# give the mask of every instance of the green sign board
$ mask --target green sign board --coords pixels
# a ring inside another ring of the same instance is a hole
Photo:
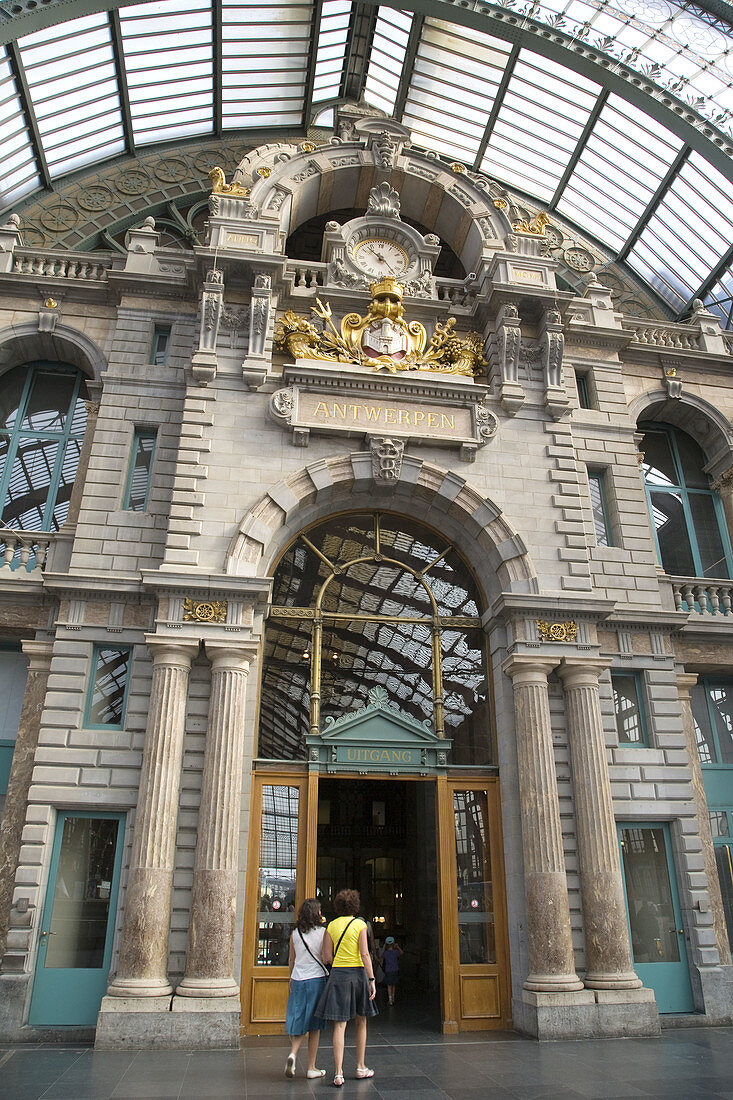
[[[343,744],[335,746],[336,762],[357,765],[376,765],[389,766],[395,768],[420,766],[422,762],[422,751],[418,748],[410,748]]]

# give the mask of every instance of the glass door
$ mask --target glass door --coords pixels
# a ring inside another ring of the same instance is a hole
[[[111,958],[122,850],[123,817],[119,814],[95,814],[79,811],[61,811],[58,817],[48,885],[41,926],[40,940],[28,1023],[38,1026],[70,1025],[94,1026],[107,984]]]
[[[662,824],[652,825],[621,824],[619,828],[627,907],[635,970],[643,983],[654,991],[660,1013],[686,1013],[694,1010],[684,933],[670,852],[668,827]]]

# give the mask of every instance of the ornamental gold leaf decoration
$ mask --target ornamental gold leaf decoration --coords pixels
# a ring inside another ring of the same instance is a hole
[[[250,195],[250,189],[237,183],[227,184],[225,174],[222,168],[218,166],[214,166],[209,173],[209,177],[212,181],[212,194],[223,194],[235,197],[245,197]]]
[[[183,621],[192,621],[206,623],[226,623],[227,609],[227,601],[197,601],[187,596],[184,600],[183,609]]]
[[[578,627],[574,621],[554,622],[538,619],[536,622],[540,641],[565,642],[573,642],[576,640]]]
[[[372,297],[367,315],[349,313],[341,321],[337,330],[330,305],[317,298],[312,310],[321,322],[320,330],[309,320],[290,311],[284,313],[275,332],[276,345],[297,359],[315,359],[354,364],[395,373],[400,371],[421,370],[472,377],[480,369],[487,365],[483,355],[483,339],[477,332],[470,332],[462,339],[453,332],[455,317],[436,323],[432,337],[428,342],[426,328],[419,322],[405,320],[402,299],[405,287],[389,276],[370,286]]]
[[[546,212],[539,212],[533,220],[529,221],[525,219],[513,223],[512,227],[515,232],[521,232],[535,235],[544,236],[545,232],[545,227],[550,224],[550,219]]]

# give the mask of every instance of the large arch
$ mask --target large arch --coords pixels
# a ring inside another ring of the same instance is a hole
[[[0,328],[0,373],[24,363],[41,360],[63,362],[76,367],[84,374],[88,382],[101,383],[101,375],[107,364],[106,358],[97,344],[82,332],[70,326],[57,321],[51,331],[42,331],[39,327],[39,321]]]
[[[482,587],[489,607],[501,592],[528,593],[538,592],[538,578],[524,541],[495,504],[459,475],[413,456],[405,456],[398,479],[387,488],[374,481],[371,455],[368,451],[319,460],[304,466],[271,488],[244,516],[228,548],[224,568],[228,575],[265,576],[285,545],[304,527],[334,511],[381,508],[402,511],[436,528],[449,537],[473,568]]]
[[[695,394],[683,391],[680,397],[673,398],[664,390],[655,390],[642,395],[632,402],[629,411],[634,423],[642,421],[658,421],[673,425],[693,438],[703,450],[708,460],[706,470],[713,479],[728,469],[733,461],[733,429],[725,416],[715,407]]]

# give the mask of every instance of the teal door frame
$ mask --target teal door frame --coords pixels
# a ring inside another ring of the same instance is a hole
[[[106,991],[111,961],[122,860],[125,813],[90,810],[58,810],[56,827],[40,930],[40,935],[29,1014],[29,1024],[36,1026],[95,1026],[102,998]],[[64,826],[67,819],[116,820],[118,824],[102,966],[93,968],[45,967],[56,889],[56,883]]]
[[[617,822],[617,828],[623,873],[624,893],[629,931],[631,939],[631,926],[625,868],[624,850],[621,844],[621,829],[662,830],[665,849],[665,860],[674,915],[675,931],[680,961],[638,962],[634,958],[634,969],[644,985],[654,991],[660,1014],[678,1014],[694,1012],[694,1005],[685,936],[682,923],[675,867],[673,857],[669,824],[661,822],[625,822]]]

